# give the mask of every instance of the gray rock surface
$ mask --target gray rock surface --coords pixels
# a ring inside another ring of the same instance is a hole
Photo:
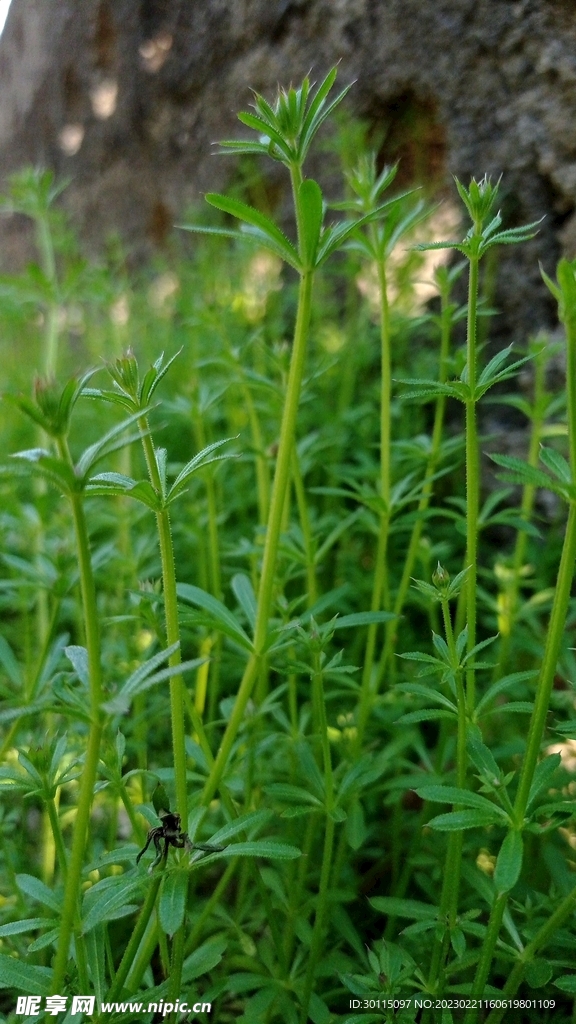
[[[576,255],[576,4],[571,0],[181,0],[14,0],[0,45],[0,177],[27,163],[44,164],[72,181],[62,200],[73,217],[88,250],[97,250],[108,232],[119,229],[137,255],[163,243],[174,220],[208,188],[223,188],[233,172],[233,162],[211,156],[212,141],[242,134],[234,113],[250,102],[250,86],[272,97],[277,83],[297,82],[309,69],[317,79],[338,59],[341,83],[357,79],[348,107],[375,127],[388,126],[382,155],[401,158],[405,181],[424,176],[440,184],[454,175],[503,174],[504,208],[510,226],[547,215],[537,239],[503,257],[496,300],[501,310],[500,335],[517,336],[553,322],[553,307],[539,280],[538,258],[551,272],[560,253]],[[2,224],[2,263],[13,267],[25,254],[20,220]]]

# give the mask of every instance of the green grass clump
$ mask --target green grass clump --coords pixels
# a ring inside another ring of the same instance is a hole
[[[520,1020],[572,1021],[574,926],[574,712],[571,590],[576,548],[576,266],[562,259],[554,281],[544,274],[566,332],[566,392],[551,389],[547,369],[559,352],[545,336],[528,339],[525,353],[487,352],[481,261],[488,251],[532,238],[538,225],[506,228],[497,209],[498,187],[485,178],[456,184],[465,223],[463,240],[426,242],[436,214],[416,192],[394,193],[395,172],[365,153],[345,178],[345,199],[329,203],[304,167],[311,144],[348,90],[332,98],[335,69],[314,89],[307,80],[239,117],[258,139],[222,143],[223,151],[283,163],[293,197],[294,233],[237,197],[208,193],[207,202],[225,216],[218,224],[194,223],[195,249],[180,234],[165,262],[132,275],[116,242],[100,268],[84,263],[55,203],[58,193],[49,174],[25,171],[14,179],[6,202],[36,226],[40,264],[0,282],[8,380],[0,415],[6,457],[1,468],[2,506],[1,767],[0,1003],[12,1021],[21,996],[55,997],[94,996],[96,1021],[142,1020],[186,1018],[181,1004],[211,1003],[196,1018],[226,1023],[500,1020],[511,1005]],[[527,457],[492,451],[489,475],[478,405],[507,403],[525,428]],[[437,298],[418,303],[414,282],[433,275]],[[25,367],[7,358],[13,338],[30,351]],[[31,396],[26,376],[39,366]],[[77,362],[97,368],[73,375]],[[457,300],[467,278],[468,301]]]

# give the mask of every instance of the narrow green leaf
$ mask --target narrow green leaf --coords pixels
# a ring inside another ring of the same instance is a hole
[[[429,827],[442,831],[457,831],[479,827],[485,827],[496,824],[502,824],[502,819],[495,806],[492,813],[482,811],[478,809],[471,810],[455,811],[436,816],[427,823]]]
[[[132,685],[129,690],[123,689],[112,699],[102,704],[102,708],[110,714],[127,714],[132,700],[137,695],[144,692],[160,683],[195,670],[205,663],[209,659],[203,658],[197,658],[182,662],[178,664],[166,667],[150,676],[143,677],[137,683]]]
[[[561,763],[561,756],[559,752],[548,756],[538,763],[535,770],[531,785],[527,807],[530,808],[535,799],[542,790],[550,785],[553,777]]]
[[[403,725],[414,724],[425,721],[434,721],[444,719],[453,719],[457,717],[456,712],[446,711],[435,709],[426,709],[407,713],[398,718],[396,725]]]
[[[208,445],[188,462],[180,472],[174,481],[169,491],[168,500],[172,500],[178,495],[185,490],[191,478],[199,469],[223,458],[229,458],[233,456],[222,456],[217,459],[209,458],[212,453],[234,438],[226,438]]]
[[[105,961],[106,957],[105,952],[105,930],[104,925],[99,925],[90,930],[84,938],[86,947],[88,966],[97,999],[99,1003],[105,999],[107,990],[106,967]]]
[[[120,916],[118,912],[133,904],[135,899],[139,897],[145,883],[139,878],[132,882],[115,876],[103,879],[85,893],[83,901],[83,910],[82,933],[86,934],[97,925],[103,922]]]
[[[79,679],[85,686],[89,686],[89,677],[88,654],[86,647],[71,645],[64,648],[64,653],[72,665]]]
[[[437,907],[416,900],[391,897],[375,897],[368,900],[373,908],[384,913],[389,916],[405,918],[421,921],[432,921],[437,919],[439,911]]]
[[[23,934],[32,931],[41,930],[45,929],[47,925],[51,923],[51,919],[45,918],[32,918],[8,923],[0,926],[0,938],[16,934]]]
[[[302,125],[301,138],[301,145],[304,151],[301,155],[304,155],[307,147],[319,125],[317,120],[321,110],[337,76],[337,68],[335,65],[328,73],[318,88],[310,104]],[[340,102],[347,89],[338,97],[336,102]]]
[[[20,667],[12,649],[4,637],[0,636],[0,664],[6,673],[11,682],[17,687],[22,686],[22,675]]]
[[[576,974],[570,975],[561,975],[553,982],[554,986],[567,994],[576,996]]]
[[[505,822],[509,821],[505,811],[482,795],[455,787],[438,785],[431,785],[415,791],[422,799],[434,802],[458,805],[478,809],[489,815],[493,815]]]
[[[178,598],[203,609],[209,613],[214,622],[228,635],[237,640],[241,645],[249,650],[252,650],[252,642],[236,618],[221,602],[205,591],[193,585],[187,584],[178,584],[177,588]]]
[[[527,963],[525,967],[524,977],[528,985],[532,988],[536,989],[547,985],[552,977],[553,972],[552,968],[548,962],[542,958],[535,958]]]
[[[457,713],[457,706],[442,693],[434,689],[430,686],[426,686],[418,683],[407,682],[397,684],[397,689],[401,691],[423,697],[427,700],[439,704],[452,712]]]
[[[236,573],[232,579],[231,584],[232,589],[253,630],[254,629],[256,620],[256,598],[251,581],[248,576],[242,573]]]
[[[224,826],[210,837],[209,844],[223,845],[229,841],[232,837],[242,832],[246,832],[258,829],[264,824],[269,821],[272,816],[272,811],[268,810],[261,810],[244,814],[235,819]]]
[[[492,701],[500,694],[509,690],[517,683],[526,681],[533,678],[537,673],[537,669],[530,671],[513,673],[506,676],[491,685],[479,701],[476,708],[476,715],[481,715],[489,706]]]
[[[494,872],[494,882],[498,892],[503,893],[510,891],[516,883],[521,872],[523,855],[523,841],[521,833],[516,830],[510,830],[506,836],[502,844],[497,860]]]
[[[274,124],[263,118],[249,112],[242,111],[237,114],[239,120],[245,125],[274,143],[282,153],[287,161],[291,161],[291,152],[283,137],[275,127]],[[267,152],[269,147],[266,147]]]
[[[186,984],[205,974],[220,963],[223,954],[227,945],[227,938],[220,935],[210,939],[204,943],[197,949],[184,961],[182,973],[182,981]]]
[[[540,460],[545,466],[561,483],[570,485],[572,482],[572,474],[570,466],[566,459],[558,452],[551,448],[540,446]]]
[[[52,969],[24,963],[19,959],[0,953],[0,988],[14,988],[20,993],[36,995],[43,995],[49,992],[52,973]]]
[[[393,620],[397,616],[388,612],[370,612],[364,612],[354,613],[336,618],[331,624],[331,628],[335,630],[345,629],[358,627],[377,623],[381,623]]]
[[[500,777],[500,770],[489,748],[477,737],[469,737],[467,744],[467,748],[470,759],[480,774],[492,779],[492,781],[499,781]]]
[[[81,478],[86,478],[94,465],[108,455],[140,438],[140,434],[135,434],[128,436],[122,436],[144,416],[149,412],[149,407],[137,411],[113,427],[96,442],[88,447],[82,454],[77,465],[77,472]]]
[[[257,231],[263,243],[266,241],[271,244],[272,249],[294,268],[299,271],[301,270],[301,262],[295,249],[284,234],[271,219],[247,204],[223,195],[211,193],[205,195],[206,201],[218,209],[235,217]]]
[[[509,479],[513,482],[551,490],[560,494],[560,490],[551,478],[541,471],[518,458],[514,456],[491,454],[490,457],[493,462],[502,467],[507,471],[504,479]]]
[[[183,923],[186,905],[189,873],[182,869],[176,869],[164,875],[159,903],[159,916],[161,926],[168,936],[172,936]]]
[[[55,893],[39,879],[34,876],[26,874],[18,874],[16,877],[16,882],[20,890],[57,913],[61,913],[61,897]]]
[[[291,860],[301,856],[301,851],[294,846],[270,841],[263,840],[252,842],[243,842],[230,844],[225,850],[209,856],[204,862],[230,857],[240,856],[255,857],[262,857],[268,859]]]
[[[37,448],[16,453],[11,457],[16,460],[22,460],[22,464],[15,466],[15,471],[22,475],[31,472],[44,478],[53,486],[65,494],[69,494],[77,490],[78,482],[69,466],[60,460],[53,457],[45,450]],[[11,467],[1,467],[9,474]]]
[[[35,940],[29,944],[27,951],[30,954],[52,945],[56,948],[59,934],[59,928],[54,928],[46,931]]]
[[[489,382],[493,376],[507,360],[514,346],[510,345],[501,350],[493,357],[489,361],[479,376],[477,383],[481,386]]]
[[[139,684],[144,680],[162,664],[165,662],[179,649],[180,643],[177,641],[168,647],[158,652],[142,664],[138,666],[121,688],[118,695],[127,696],[134,693]]]
[[[331,1012],[325,1002],[314,992],[311,992],[308,1013],[309,1017],[313,1024],[329,1024],[333,1019]]]
[[[217,144],[220,148],[218,152],[220,156],[232,153],[239,154],[245,154],[268,155],[268,146],[260,142],[254,142],[238,140],[222,140]]]
[[[355,851],[359,850],[368,836],[368,830],[366,826],[364,813],[362,805],[358,799],[354,800],[349,808],[345,826],[346,838],[349,846]]]

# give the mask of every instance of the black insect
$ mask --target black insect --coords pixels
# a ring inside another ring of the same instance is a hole
[[[162,824],[149,830],[145,845],[136,858],[137,864],[153,841],[157,855],[151,866],[151,870],[168,857],[168,851],[170,846],[180,849],[185,848],[190,852],[194,850],[200,850],[206,852],[221,852],[226,847],[210,844],[197,844],[192,842],[186,832],[182,832],[180,815],[167,809],[168,800],[163,786],[157,786],[153,796],[153,803]]]

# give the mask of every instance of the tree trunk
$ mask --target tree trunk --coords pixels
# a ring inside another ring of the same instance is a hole
[[[97,252],[109,232],[119,231],[137,258],[164,244],[172,225],[190,204],[198,204],[203,190],[223,187],[234,171],[233,162],[211,155],[214,140],[242,136],[243,130],[234,113],[250,103],[250,86],[272,97],[278,83],[296,82],[309,70],[316,79],[340,59],[339,81],[356,80],[347,108],[367,120],[375,137],[382,131],[381,159],[401,159],[402,182],[424,179],[439,187],[457,176],[503,175],[503,202],[508,226],[546,216],[536,240],[503,255],[496,298],[502,333],[525,335],[552,321],[552,305],[538,275],[538,258],[550,273],[561,251],[573,257],[576,247],[576,10],[572,0],[240,0],[14,0],[0,46],[0,173],[3,177],[25,164],[41,164],[72,180],[63,198],[88,252]],[[1,262],[11,269],[26,257],[20,218],[4,218]],[[267,197],[278,196],[273,175]]]

